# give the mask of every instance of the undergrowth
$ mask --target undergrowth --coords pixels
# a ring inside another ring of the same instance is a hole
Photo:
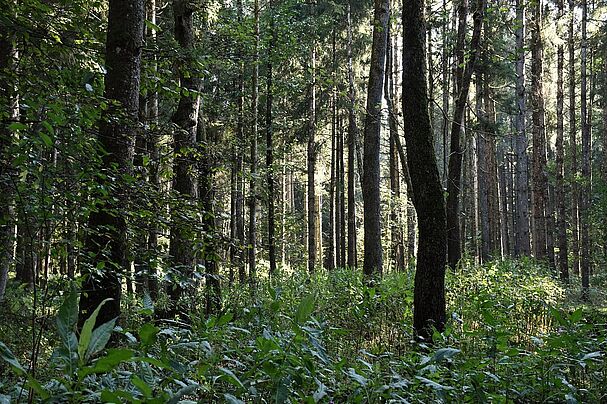
[[[226,290],[223,314],[207,319],[203,314],[202,295],[192,299],[192,310],[183,321],[154,320],[154,304],[148,296],[129,300],[119,327],[111,322],[92,329],[95,313],[79,335],[75,332],[77,289],[63,295],[47,293],[47,302],[38,309],[35,322],[31,321],[32,301],[16,290],[10,291],[20,304],[5,305],[0,311],[0,353],[6,365],[0,367],[0,402],[124,402],[128,403],[203,402],[306,402],[514,402],[605,402],[607,398],[606,336],[603,283],[593,289],[595,305],[583,304],[572,297],[577,286],[564,287],[546,270],[529,262],[508,261],[481,266],[468,265],[447,277],[449,323],[443,334],[435,333],[433,344],[414,341],[412,333],[413,272],[389,273],[374,287],[366,286],[359,273],[345,269],[311,275],[299,272],[260,282],[253,288],[238,284]]]

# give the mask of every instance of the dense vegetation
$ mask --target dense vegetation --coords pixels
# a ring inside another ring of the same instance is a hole
[[[113,403],[286,402],[607,402],[607,102],[607,2],[580,0],[377,0],[366,2],[343,0],[1,0],[0,5],[0,402],[109,402]]]

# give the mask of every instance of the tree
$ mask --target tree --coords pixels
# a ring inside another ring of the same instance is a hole
[[[516,0],[516,29],[515,33],[516,39],[516,95],[517,113],[515,117],[516,137],[516,223],[515,253],[518,257],[530,255],[529,201],[528,190],[529,185],[528,180],[528,165],[526,125],[525,66],[525,46],[524,42],[525,34],[525,7],[522,0]]]
[[[256,186],[257,164],[257,148],[258,126],[258,96],[259,86],[258,82],[259,74],[259,43],[260,39],[259,32],[259,5],[258,0],[254,0],[254,49],[253,54],[254,60],[252,80],[252,102],[251,106],[252,114],[252,121],[250,151],[250,184],[248,205],[249,209],[248,257],[249,265],[249,273],[250,281],[254,283],[256,276],[256,229],[257,201]]]
[[[348,1],[347,10],[347,56],[348,60],[347,64],[348,74],[348,170],[348,176],[347,180],[348,184],[348,233],[347,264],[349,268],[357,268],[356,229],[356,214],[355,191],[355,162],[356,144],[358,136],[358,131],[355,113],[356,105],[356,96],[354,83],[354,79],[352,49],[352,32],[351,9],[350,1]]]
[[[380,194],[380,168],[381,108],[383,90],[384,72],[386,57],[388,24],[390,5],[389,0],[375,0],[373,27],[373,41],[372,45],[367,100],[367,109],[365,118],[363,171],[364,233],[364,255],[363,272],[368,277],[382,274],[382,256],[380,210],[381,201]]]
[[[461,258],[461,250],[459,216],[459,195],[461,182],[463,150],[461,146],[461,134],[463,123],[465,106],[467,102],[470,83],[479,48],[484,12],[486,4],[486,0],[477,0],[473,18],[473,30],[469,48],[469,56],[465,59],[465,42],[467,7],[467,0],[460,0],[458,7],[459,22],[458,26],[457,63],[455,82],[455,87],[457,96],[455,101],[451,131],[450,155],[448,171],[447,192],[447,223],[448,261],[451,268],[456,268]]]
[[[308,272],[314,273],[317,260],[317,224],[318,216],[316,208],[317,206],[317,201],[315,185],[315,179],[317,146],[315,138],[316,134],[316,49],[315,38],[313,38],[310,47],[310,76],[308,86],[308,122],[307,165],[307,223],[308,257]],[[315,17],[315,6],[311,4],[311,14]]]
[[[15,223],[14,194],[14,170],[11,166],[11,149],[13,137],[13,132],[10,127],[12,121],[16,122],[19,116],[18,99],[15,89],[15,84],[13,76],[17,61],[18,54],[15,42],[16,38],[15,34],[3,26],[0,30],[0,105],[2,109],[0,124],[0,301],[2,300],[5,292],[10,267],[14,263]],[[11,15],[14,4],[10,2]]]
[[[198,189],[195,160],[200,102],[201,81],[195,68],[195,35],[193,21],[195,6],[186,0],[174,0],[173,5],[175,37],[182,52],[179,68],[179,76],[181,92],[177,108],[172,118],[175,128],[173,139],[173,146],[175,156],[173,166],[174,171],[173,188],[179,199],[180,206],[174,206],[172,210],[173,221],[171,229],[170,248],[169,252],[177,280],[174,284],[170,286],[169,295],[172,303],[177,306],[185,290],[183,283],[191,280],[195,264],[195,254],[193,240],[195,234],[189,216],[198,199]]]
[[[276,47],[277,35],[275,24],[275,13],[273,1],[270,0],[269,4],[270,22],[270,42],[268,45],[267,66],[267,84],[266,107],[266,162],[268,194],[268,251],[270,267],[269,272],[271,276],[275,275],[277,266],[276,261],[275,218],[275,183],[273,169],[274,160],[273,139],[273,118],[272,114],[273,100],[273,68],[274,48]]]
[[[426,339],[431,338],[433,326],[441,332],[444,328],[446,317],[444,281],[446,258],[446,222],[444,198],[433,147],[432,133],[428,111],[425,69],[425,26],[423,14],[424,8],[424,0],[412,0],[403,2],[402,24],[403,28],[403,115],[407,154],[407,163],[411,179],[413,201],[417,214],[419,230],[419,238],[414,289],[414,328],[417,334]]]
[[[569,138],[570,164],[569,175],[571,183],[571,230],[572,234],[571,241],[571,249],[573,257],[573,268],[575,275],[580,273],[579,229],[579,206],[580,196],[577,177],[579,173],[577,161],[578,155],[576,119],[576,93],[575,62],[574,28],[575,4],[574,0],[569,0],[569,18],[567,43],[568,51],[568,76],[569,98]]]
[[[127,259],[127,223],[125,217],[118,212],[125,199],[127,191],[122,176],[128,175],[132,164],[136,125],[139,107],[140,66],[143,37],[144,4],[142,0],[109,0],[109,8],[106,47],[106,73],[104,97],[112,102],[99,123],[99,142],[105,152],[102,157],[102,172],[110,178],[118,175],[116,182],[112,184],[99,179],[100,185],[109,191],[105,198],[101,197],[96,210],[91,213],[88,220],[89,231],[86,242],[86,248],[92,260],[92,265],[102,270],[99,276],[91,266],[83,268],[84,279],[79,306],[79,324],[82,325],[92,312],[103,301],[108,298],[114,299],[107,303],[97,317],[97,323],[102,324],[120,315],[121,290],[121,276],[129,263]],[[111,173],[116,166],[118,173]]]
[[[590,265],[590,236],[589,232],[590,220],[589,210],[590,206],[591,179],[590,144],[591,140],[590,125],[588,117],[589,113],[587,105],[587,50],[588,46],[587,29],[587,20],[588,8],[586,0],[582,0],[581,57],[581,65],[580,70],[581,80],[580,93],[582,128],[582,176],[583,180],[582,185],[579,211],[581,228],[580,231],[581,235],[581,254],[580,266],[582,285],[582,300],[589,300],[590,296],[589,289]]]
[[[568,251],[566,210],[564,180],[564,131],[563,106],[564,102],[563,85],[564,55],[564,46],[560,41],[557,48],[557,96],[556,113],[557,117],[556,140],[556,186],[555,193],[557,216],[557,243],[559,251],[558,255],[559,257],[558,261],[560,277],[563,282],[569,282]],[[563,0],[558,0],[558,13],[557,17],[560,22],[564,15],[564,11]]]

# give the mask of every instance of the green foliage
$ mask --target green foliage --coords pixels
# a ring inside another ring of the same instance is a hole
[[[390,273],[373,288],[365,285],[360,274],[345,269],[313,275],[297,273],[259,284],[256,291],[238,286],[228,291],[226,312],[207,318],[199,317],[197,308],[190,313],[191,325],[172,322],[146,322],[152,303],[143,297],[138,321],[121,328],[111,322],[91,329],[98,309],[90,316],[78,339],[75,328],[77,301],[73,288],[57,312],[57,349],[49,359],[53,370],[32,378],[26,369],[4,344],[0,345],[1,357],[26,384],[39,400],[164,403],[185,400],[234,403],[268,401],[283,403],[408,401],[413,402],[504,402],[508,400],[526,402],[599,402],[607,392],[604,384],[606,337],[599,324],[607,317],[603,312],[564,304],[562,288],[546,270],[528,262],[499,262],[482,267],[464,266],[460,272],[448,275],[450,321],[445,332],[435,336],[436,345],[417,344],[411,336],[412,273]],[[105,349],[113,328],[120,345]],[[12,389],[2,389],[17,398],[21,387]]]

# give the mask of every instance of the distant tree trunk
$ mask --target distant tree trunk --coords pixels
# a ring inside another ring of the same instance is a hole
[[[274,161],[273,140],[273,119],[272,115],[273,99],[273,61],[277,39],[277,34],[275,26],[274,6],[272,0],[269,1],[270,25],[270,42],[268,46],[267,77],[266,117],[266,163],[267,175],[268,197],[268,243],[269,265],[269,272],[270,276],[275,276],[277,269],[276,257],[275,222],[275,184],[273,168]]]
[[[602,114],[603,127],[602,138],[603,141],[602,146],[602,174],[603,186],[607,188],[607,97],[603,96],[602,105],[603,109]],[[607,215],[603,215],[603,233],[604,237],[603,246],[604,259],[605,259],[607,263]],[[604,44],[603,63],[603,73],[604,77],[607,77],[607,44]]]
[[[478,185],[478,212],[480,228],[480,263],[486,263],[491,260],[492,249],[490,233],[489,196],[489,154],[487,136],[488,136],[487,119],[484,101],[484,87],[482,81],[482,74],[477,73],[476,82],[476,111],[479,121],[479,131],[476,138],[477,143],[476,146],[478,156],[477,161]]]
[[[0,105],[7,118],[5,122],[0,122],[0,301],[3,300],[8,279],[9,268],[14,264],[15,233],[14,181],[15,171],[12,166],[12,153],[11,149],[14,135],[9,128],[11,121],[17,121],[19,113],[18,100],[13,79],[15,72],[18,54],[15,44],[15,33],[1,27],[0,32]],[[13,3],[9,1],[10,9]]]
[[[590,240],[589,235],[590,217],[589,213],[590,203],[591,182],[590,149],[591,144],[590,123],[588,118],[587,97],[587,49],[588,45],[587,34],[587,0],[582,0],[582,29],[581,52],[581,82],[580,93],[582,128],[582,184],[579,213],[581,230],[581,255],[580,266],[582,285],[582,300],[588,301],[590,297],[589,288],[590,266]]]
[[[389,162],[390,184],[391,197],[390,214],[391,242],[391,261],[397,271],[403,271],[405,267],[404,244],[403,245],[402,225],[399,214],[400,190],[400,177],[398,169],[398,148],[396,144],[399,135],[397,121],[397,114],[393,104],[394,94],[394,71],[392,54],[393,52],[392,42],[389,34],[388,39],[388,46],[386,58],[387,61],[384,88],[385,97],[389,114],[388,118],[390,134],[389,149]]]
[[[458,71],[456,75],[456,81],[457,97],[455,101],[451,131],[450,153],[447,189],[447,223],[448,261],[451,268],[456,268],[461,258],[461,250],[459,216],[459,197],[461,178],[463,151],[461,145],[461,136],[465,107],[467,102],[470,83],[480,44],[480,39],[486,0],[476,0],[476,8],[473,15],[473,31],[469,48],[469,55],[466,63],[464,56],[464,42],[466,26],[465,21],[467,13],[466,0],[461,0],[461,5],[459,6],[460,22],[458,28]]]
[[[256,185],[257,165],[257,148],[258,126],[258,89],[259,69],[258,65],[259,57],[259,44],[260,40],[259,31],[259,0],[254,0],[254,35],[255,39],[254,52],[254,58],[252,84],[252,121],[250,159],[250,174],[249,199],[248,203],[249,207],[249,223],[248,246],[249,276],[251,282],[255,285],[256,279],[256,237],[257,193]]]
[[[363,214],[364,218],[364,257],[363,270],[366,277],[381,276],[382,272],[381,218],[380,177],[380,166],[379,159],[380,151],[381,117],[381,107],[383,90],[384,72],[386,57],[388,24],[390,5],[388,0],[375,0],[373,30],[373,41],[371,55],[365,122],[364,142],[363,185],[362,189],[364,206]]]
[[[346,220],[345,197],[345,189],[344,185],[346,180],[345,176],[344,157],[344,135],[343,120],[341,115],[338,116],[338,134],[337,163],[339,170],[339,174],[337,177],[337,191],[338,201],[337,210],[339,218],[339,236],[337,245],[339,260],[339,267],[343,269],[346,265]]]
[[[116,100],[117,104],[112,103],[101,119],[99,141],[105,152],[102,158],[102,168],[111,177],[116,176],[110,172],[115,165],[122,175],[129,173],[132,164],[136,122],[139,108],[139,94],[141,51],[143,42],[144,5],[142,0],[109,0],[109,7],[106,46],[106,69],[104,98],[111,100]],[[84,271],[84,278],[79,306],[79,327],[105,298],[113,298],[104,307],[97,317],[97,324],[102,324],[120,315],[121,288],[121,275],[128,263],[127,256],[127,224],[124,216],[114,213],[124,202],[126,190],[120,179],[118,185],[120,189],[113,191],[99,203],[98,208],[90,214],[88,222],[89,232],[86,242],[86,249],[92,259],[93,266],[99,268],[101,263],[105,264],[103,272],[99,277],[88,269]],[[122,119],[115,118],[122,115]]]
[[[200,237],[203,242],[202,259],[205,268],[206,300],[205,311],[207,316],[219,314],[222,304],[221,286],[218,268],[218,262],[219,253],[217,243],[217,232],[214,205],[215,193],[213,185],[213,176],[215,161],[213,153],[213,146],[216,141],[216,129],[205,124],[203,114],[200,112],[197,130],[197,142],[200,148],[202,157],[199,166],[198,194],[202,212],[202,225],[203,233]],[[211,115],[209,121],[216,119],[212,112],[207,112],[207,117]]]
[[[348,1],[347,12],[347,20],[348,24],[347,33],[348,80],[349,81],[348,102],[348,199],[348,254],[347,264],[349,268],[357,268],[356,231],[356,208],[355,197],[356,145],[358,134],[355,112],[356,100],[352,55],[352,33],[351,10],[350,0]]]
[[[325,267],[328,269],[334,269],[337,263],[339,267],[339,251],[336,255],[336,240],[339,236],[339,219],[336,221],[336,211],[335,207],[338,206],[336,195],[336,183],[339,173],[339,168],[337,162],[337,97],[335,83],[336,77],[335,67],[336,69],[336,36],[335,29],[333,29],[332,36],[332,74],[333,82],[331,85],[331,157],[330,174],[329,197],[329,221],[327,226],[328,236],[328,242]]]
[[[556,114],[557,118],[556,137],[556,187],[555,191],[557,222],[557,244],[559,249],[558,262],[560,277],[563,282],[568,283],[569,279],[567,229],[564,178],[564,121],[563,117],[564,109],[563,77],[564,63],[564,48],[563,44],[559,42],[557,49],[557,87]],[[558,0],[558,22],[560,23],[564,15],[564,7],[563,0]]]
[[[501,258],[501,233],[502,223],[500,222],[499,199],[498,174],[496,155],[496,135],[495,131],[496,123],[496,117],[495,104],[492,95],[492,89],[489,84],[489,80],[485,79],[483,83],[484,88],[483,93],[485,98],[484,103],[486,109],[487,127],[487,154],[488,160],[487,169],[489,213],[490,233],[490,250],[492,259],[496,259]],[[488,37],[492,37],[493,34],[489,30]]]
[[[532,5],[531,26],[531,91],[533,131],[532,162],[532,196],[533,252],[536,259],[547,261],[546,236],[546,214],[545,209],[548,202],[548,188],[546,172],[546,146],[544,101],[542,81],[543,67],[543,44],[541,36],[541,8],[540,1],[533,1]]]
[[[419,337],[431,340],[433,326],[442,332],[446,321],[444,280],[446,259],[446,224],[444,198],[433,147],[432,133],[427,105],[426,81],[424,68],[425,36],[425,26],[423,18],[424,0],[412,0],[403,2],[403,103],[404,125],[409,170],[411,178],[413,199],[417,213],[419,230],[419,240],[414,291],[414,328]]]
[[[174,137],[174,167],[173,190],[184,201],[186,209],[193,210],[197,200],[198,184],[193,153],[197,143],[197,131],[199,112],[201,82],[194,68],[194,59],[195,35],[193,21],[194,7],[186,0],[174,0],[173,9],[175,25],[175,37],[183,53],[182,60],[179,70],[180,86],[182,90],[178,105],[172,119],[176,126]],[[172,264],[179,278],[190,279],[194,271],[195,261],[193,231],[191,224],[183,220],[183,206],[173,207],[171,233],[169,253],[172,260]],[[181,310],[179,302],[185,290],[179,281],[170,286],[169,295],[171,302],[175,305],[173,315]]]
[[[316,202],[317,198],[315,188],[316,152],[316,141],[315,139],[316,129],[316,48],[315,39],[312,39],[310,51],[311,75],[308,87],[308,133],[307,156],[307,201],[308,211],[307,215],[308,249],[308,272],[313,273],[315,270],[317,259],[317,248],[316,231],[317,223]],[[311,5],[313,17],[315,13],[314,5]]]
[[[577,146],[576,107],[575,84],[576,86],[575,73],[575,61],[574,32],[575,4],[574,0],[569,0],[569,18],[567,46],[568,46],[568,69],[569,101],[569,124],[570,170],[569,175],[571,183],[571,247],[573,259],[573,267],[574,273],[579,275],[580,271],[579,230],[579,208],[578,170],[577,157],[578,153]]]
[[[516,133],[516,224],[515,255],[519,257],[530,255],[529,199],[528,190],[529,185],[528,176],[528,158],[527,151],[528,141],[526,133],[526,125],[525,64],[525,27],[526,21],[524,0],[516,0],[516,53],[517,57],[516,64],[516,93],[517,113],[515,121]]]

